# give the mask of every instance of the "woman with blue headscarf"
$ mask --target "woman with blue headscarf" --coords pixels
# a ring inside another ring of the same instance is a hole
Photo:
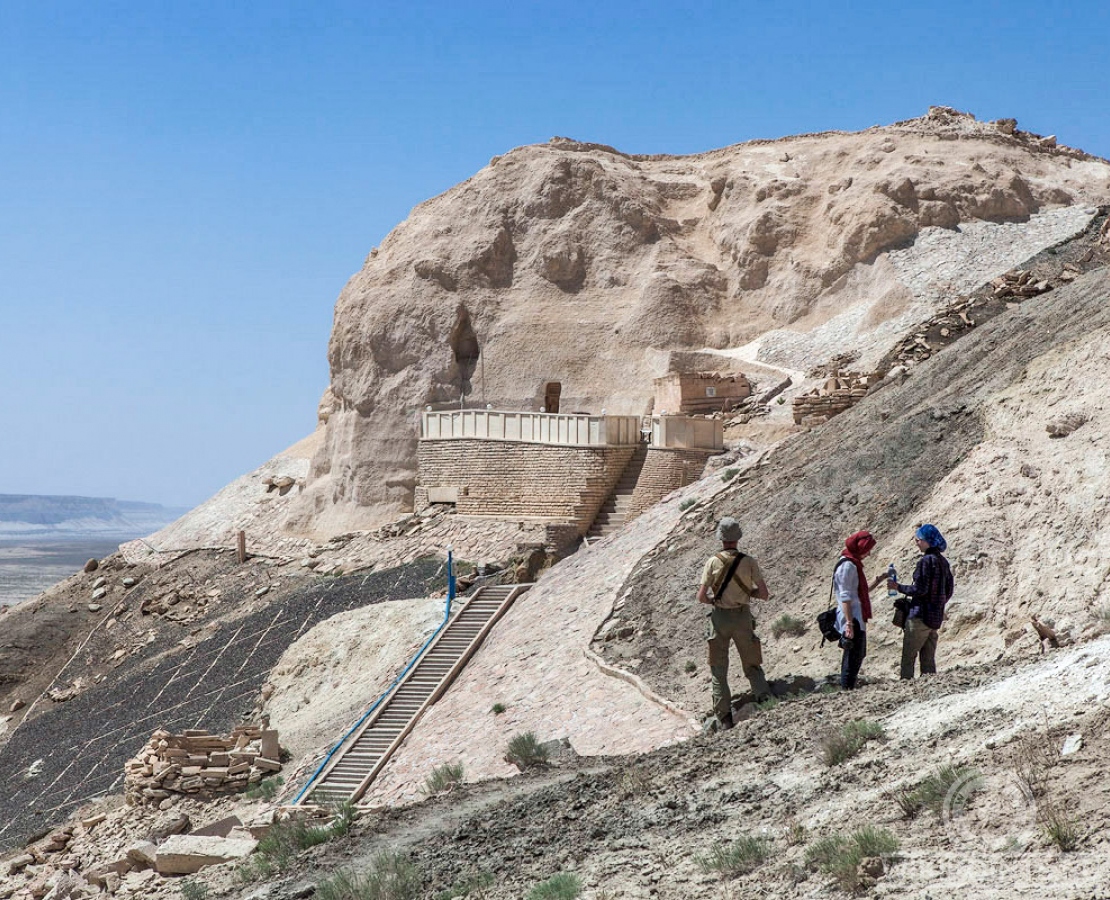
[[[915,664],[919,659],[921,675],[936,673],[935,656],[939,630],[944,620],[945,606],[953,594],[953,579],[949,563],[942,554],[948,546],[940,531],[933,524],[923,524],[915,532],[915,543],[923,554],[915,569],[912,584],[900,584],[892,581],[888,582],[888,588],[908,596],[910,605],[905,622],[900,673],[902,679],[913,679],[915,672]]]

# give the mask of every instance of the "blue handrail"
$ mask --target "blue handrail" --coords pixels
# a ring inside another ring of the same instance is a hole
[[[451,603],[455,588],[453,574],[450,567],[451,556],[449,550],[449,583],[444,618],[403,670],[367,711],[343,736],[326,755],[303,788],[294,799],[292,805],[298,804],[312,786],[317,778],[337,751],[343,746],[348,739],[375,711],[393,691],[400,682],[421,658],[424,652],[447,624],[451,613]]]

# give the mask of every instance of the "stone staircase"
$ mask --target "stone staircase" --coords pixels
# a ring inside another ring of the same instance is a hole
[[[648,444],[642,442],[636,448],[631,458],[622,473],[621,478],[600,509],[587,533],[588,540],[595,540],[613,533],[620,529],[625,522],[635,488],[647,457]]]

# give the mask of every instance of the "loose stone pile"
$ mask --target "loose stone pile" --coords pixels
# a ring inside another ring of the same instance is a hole
[[[188,795],[207,799],[217,795],[240,792],[282,768],[277,732],[253,725],[241,725],[232,730],[230,736],[213,735],[202,729],[186,730],[183,734],[175,735],[161,729],[155,731],[144,749],[125,765],[125,798],[134,805],[157,805],[167,809],[173,802],[173,795]]]
[[[1004,274],[991,281],[993,292],[996,297],[1003,298],[1014,296],[1024,298],[1035,296],[1051,290],[1053,286],[1046,280],[1035,280],[1032,272],[1025,270],[1016,270]]]
[[[880,376],[873,374],[863,374],[847,372],[834,372],[822,386],[794,398],[792,405],[794,423],[801,425],[810,425],[822,423],[851,407],[866,395],[871,386],[878,382]]]

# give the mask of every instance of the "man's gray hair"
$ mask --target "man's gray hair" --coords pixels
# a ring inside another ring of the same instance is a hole
[[[736,542],[740,540],[743,533],[740,523],[735,518],[729,517],[724,517],[720,521],[717,527],[717,537],[723,542]]]

